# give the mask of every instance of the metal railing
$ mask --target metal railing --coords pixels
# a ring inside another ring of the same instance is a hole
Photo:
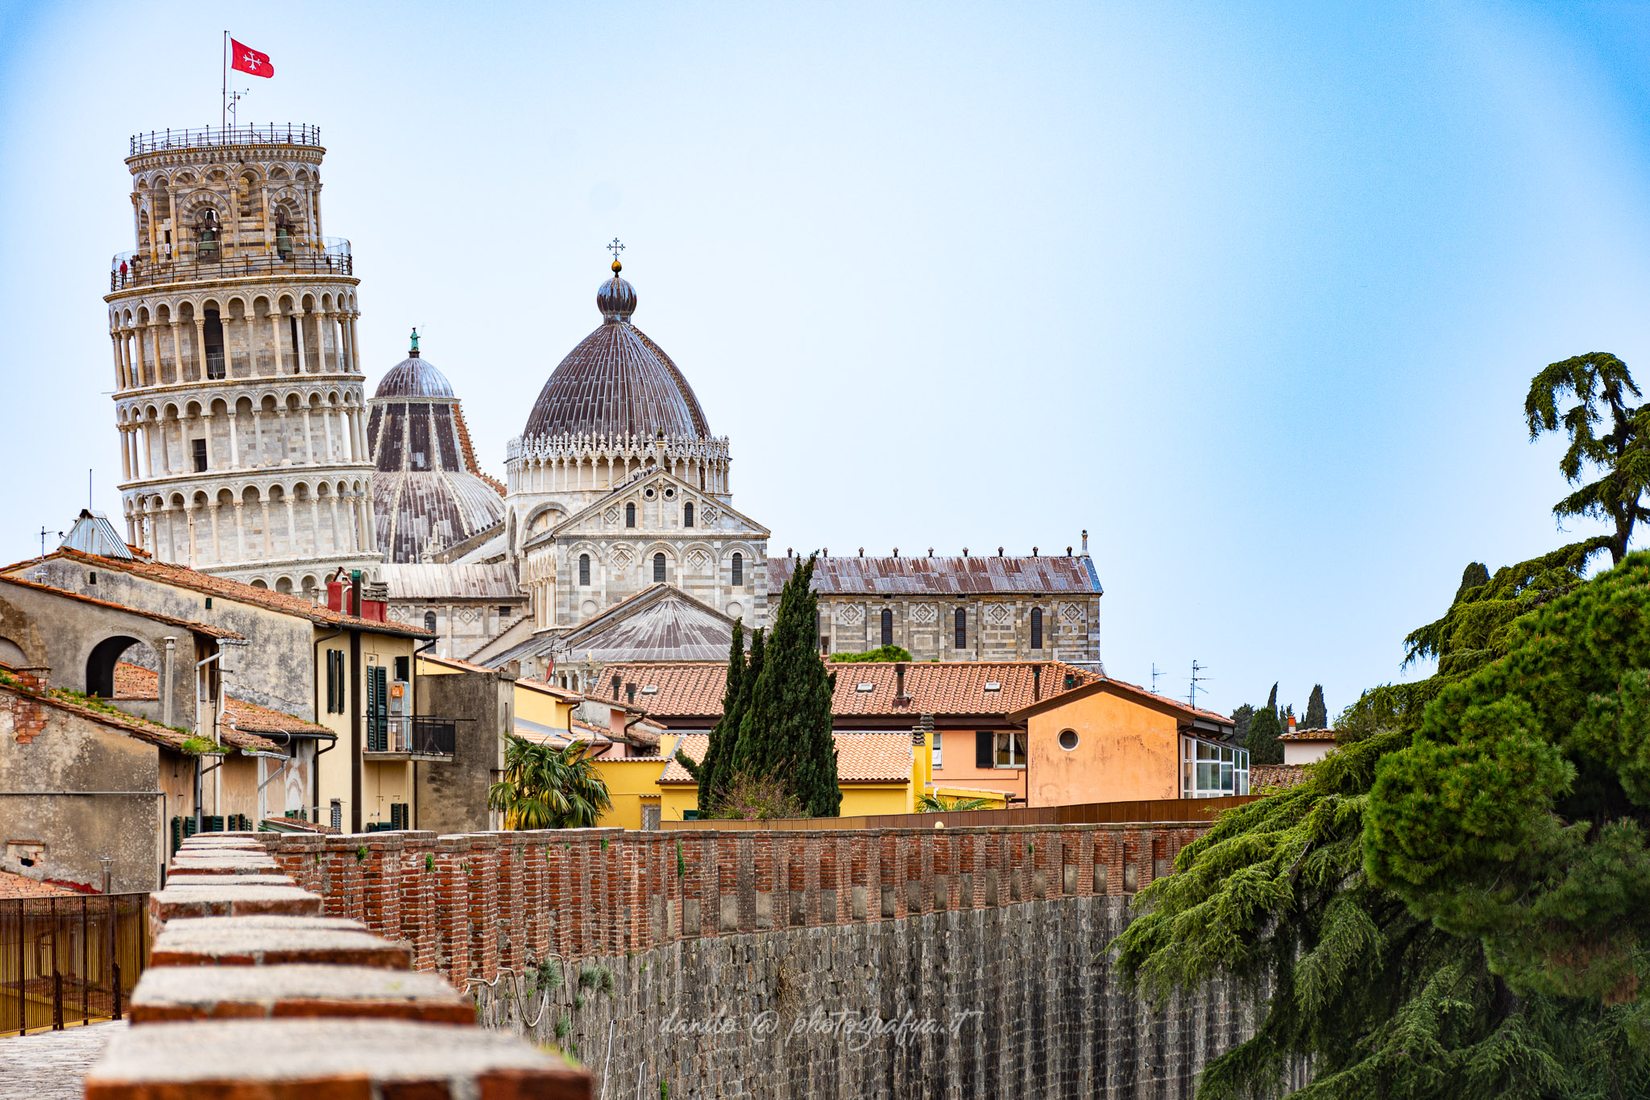
[[[166,247],[169,252],[154,260],[145,249],[113,255],[110,266],[110,290],[193,279],[220,279],[246,276],[306,274],[352,275],[353,263],[349,239],[328,237],[315,241],[293,238],[288,246],[271,249],[261,240],[236,246],[228,241],[212,242],[216,247],[202,248],[198,242]]]
[[[365,753],[407,754],[425,756],[451,757],[455,755],[456,735],[456,720],[451,718],[391,716],[376,721],[368,716]]]
[[[154,131],[131,136],[129,146],[131,155],[179,149],[244,145],[272,145],[321,146],[320,129],[315,125],[270,123],[266,126],[254,125],[242,126]]]
[[[0,899],[0,1037],[121,1017],[148,957],[147,894],[141,893]]]

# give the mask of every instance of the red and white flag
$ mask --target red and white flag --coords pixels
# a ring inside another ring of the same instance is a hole
[[[273,76],[274,70],[268,54],[250,48],[231,38],[231,68],[259,77],[269,78]]]

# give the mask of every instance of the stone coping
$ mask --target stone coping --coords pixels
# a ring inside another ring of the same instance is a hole
[[[131,998],[129,1014],[133,1025],[193,1019],[357,1016],[473,1025],[476,1013],[469,998],[432,973],[354,966],[287,964],[270,966],[162,967],[145,972]]]
[[[321,912],[322,901],[319,896],[291,885],[243,885],[230,884],[209,886],[169,886],[150,897],[151,912],[165,922],[182,917],[235,916],[274,914],[296,916],[315,916]]]
[[[256,886],[296,886],[294,880],[289,876],[277,874],[208,875],[190,871],[168,875],[165,889],[188,887],[233,887]]]
[[[373,935],[357,922],[325,917],[253,916],[181,918],[170,921],[154,942],[151,953],[151,967],[176,966],[271,965],[297,963],[333,964],[398,969],[410,968],[411,956],[408,948]]]
[[[392,1096],[430,1100],[589,1100],[590,1078],[558,1057],[538,1051],[513,1035],[441,1024],[363,1019],[218,1020],[137,1027],[115,1035],[86,1079],[85,1100],[169,1100],[205,1096],[252,1100],[369,1100]]]

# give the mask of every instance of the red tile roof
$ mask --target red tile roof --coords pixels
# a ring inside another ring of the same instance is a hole
[[[42,592],[64,599],[123,612],[197,633],[213,638],[243,640],[243,636],[234,631],[211,625],[183,619],[85,595],[18,577],[0,575],[0,583]]]
[[[0,899],[31,898],[78,895],[80,892],[67,887],[34,879],[9,872],[0,871]]]
[[[326,727],[285,713],[227,696],[224,707],[226,722],[225,741],[238,746],[242,739],[235,734],[297,734],[335,738],[335,734]],[[117,662],[114,675],[114,700],[158,700],[158,673],[126,662]]]
[[[72,713],[151,744],[181,752],[191,736],[188,732],[121,711],[107,703],[60,690],[39,691],[31,689],[8,673],[0,672],[0,693],[23,696],[60,710]],[[223,740],[232,747],[261,751],[277,751],[278,747],[274,742],[252,733],[227,731]]]
[[[1315,728],[1313,729],[1297,729],[1293,732],[1285,733],[1278,735],[1278,740],[1296,742],[1335,742],[1338,738],[1335,730],[1326,728]]]
[[[1099,675],[1056,661],[1034,662],[905,662],[905,703],[896,701],[898,676],[894,662],[828,664],[837,677],[832,712],[837,716],[1003,715],[1035,702],[1040,668],[1040,690],[1044,699],[1068,689],[1098,680]],[[615,674],[621,678],[621,695],[632,682],[638,687],[634,705],[659,716],[716,718],[721,715],[727,668],[723,662],[610,664],[596,680],[605,692]]]
[[[1189,719],[1201,720],[1229,727],[1234,723],[1229,716],[1189,705],[1176,699],[1155,693],[1139,685],[1107,677],[1096,676],[1091,682],[1079,685],[1058,701],[1068,703],[1080,695],[1085,695],[1097,690],[1111,691],[1134,698],[1138,701],[1176,712]],[[1023,721],[1031,715],[1049,707],[1056,700],[1046,697],[1040,702],[1029,704],[1009,716],[1017,721]]]
[[[1254,794],[1260,794],[1270,790],[1281,790],[1293,787],[1305,781],[1306,775],[1304,765],[1250,765],[1250,791]]]
[[[911,779],[912,749],[910,733],[835,733],[833,737],[837,752],[839,783],[880,783],[907,782]],[[708,746],[708,734],[687,734],[680,739],[677,748],[691,759],[702,762]],[[691,776],[672,754],[658,782],[662,784],[695,785]]]
[[[61,547],[45,559],[62,558],[153,580],[202,593],[302,617],[320,625],[342,627],[421,638],[433,638],[435,634],[411,626],[362,618],[335,611],[299,596],[281,593],[180,566],[149,560],[127,560],[101,557]],[[34,563],[26,562],[12,568]]]

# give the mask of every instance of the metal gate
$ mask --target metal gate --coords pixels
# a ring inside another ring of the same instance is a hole
[[[148,957],[147,893],[0,899],[0,1037],[120,1017]]]

